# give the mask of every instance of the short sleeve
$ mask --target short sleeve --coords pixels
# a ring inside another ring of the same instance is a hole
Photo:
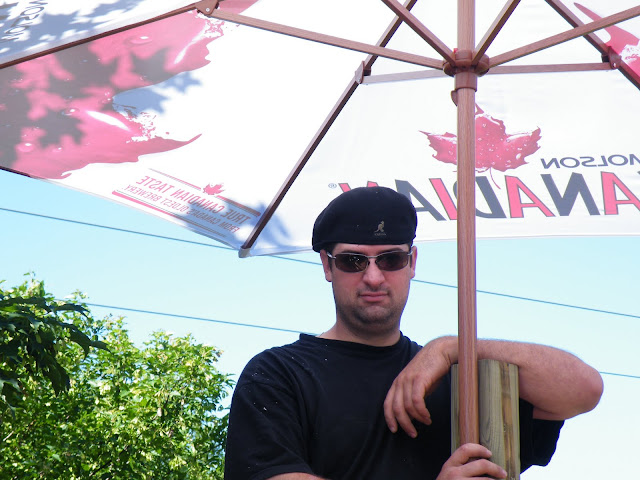
[[[306,447],[299,402],[294,391],[288,391],[285,385],[276,385],[276,379],[268,367],[256,362],[249,364],[243,373],[234,392],[230,414],[225,461],[225,480],[260,480],[284,473],[298,472],[311,474],[312,472],[306,461]]]
[[[521,398],[519,407],[520,411],[520,449],[521,471],[524,471],[533,465],[545,466],[549,463],[555,451],[561,428],[564,424],[564,421],[554,421],[533,419],[533,406]]]

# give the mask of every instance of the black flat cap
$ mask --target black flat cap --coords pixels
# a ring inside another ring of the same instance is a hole
[[[316,219],[313,230],[312,241],[313,250],[318,252],[328,245],[335,243],[343,243],[367,245],[397,245],[411,243],[415,237],[417,222],[416,209],[408,198],[392,189],[384,187],[359,187],[343,193],[329,203]]]

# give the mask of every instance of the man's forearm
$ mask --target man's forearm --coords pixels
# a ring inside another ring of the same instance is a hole
[[[551,347],[542,345],[498,340],[478,340],[477,347],[478,359],[493,359],[517,365],[519,369],[519,382],[520,396],[534,405],[534,417],[553,420],[565,419],[591,410],[598,404],[603,388],[602,378],[597,371],[570,353]],[[446,337],[448,355],[453,364],[458,361],[457,337]]]

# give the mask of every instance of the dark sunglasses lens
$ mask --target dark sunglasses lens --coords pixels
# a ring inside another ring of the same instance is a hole
[[[360,272],[365,270],[368,265],[368,261],[367,257],[363,255],[353,254],[337,254],[335,257],[336,267],[341,270],[347,272]]]
[[[365,271],[369,264],[369,260],[366,255],[344,253],[338,254],[334,257],[336,266],[339,270],[352,273]],[[380,270],[387,271],[396,271],[405,267],[409,261],[409,254],[404,252],[388,252],[380,255],[376,257],[376,264]]]
[[[376,264],[381,270],[388,271],[396,271],[401,269],[405,267],[408,263],[409,259],[409,255],[404,252],[391,252],[380,255],[376,260]]]

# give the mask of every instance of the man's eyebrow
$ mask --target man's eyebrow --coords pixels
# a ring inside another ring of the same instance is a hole
[[[406,250],[402,249],[399,245],[398,247],[395,247],[378,252],[376,255],[379,255],[385,253],[392,253],[399,252],[406,253],[408,254],[411,250],[412,249]],[[353,251],[349,249],[346,250],[334,253],[334,255],[339,254],[344,254],[363,255],[367,256],[366,253],[362,252]]]

